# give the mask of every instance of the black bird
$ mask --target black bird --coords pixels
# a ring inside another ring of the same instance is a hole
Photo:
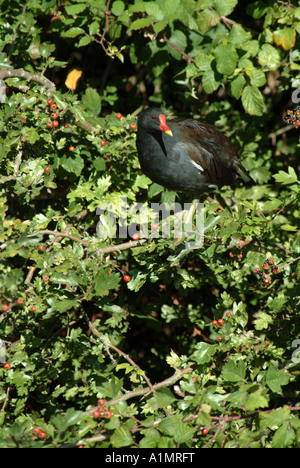
[[[153,181],[171,190],[187,192],[195,195],[205,192],[210,192],[219,187],[233,184],[237,177],[241,177],[246,182],[253,180],[241,163],[236,149],[229,139],[212,125],[191,119],[184,120],[178,119],[173,119],[166,121],[166,117],[159,108],[147,108],[140,113],[138,120],[137,140],[136,140],[138,155],[142,171]]]

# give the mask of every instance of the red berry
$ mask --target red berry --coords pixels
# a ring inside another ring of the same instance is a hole
[[[99,399],[97,403],[99,406],[104,406],[105,404],[105,400],[103,399]]]
[[[45,275],[44,277],[43,275],[43,280],[44,282],[48,282],[50,278],[48,277],[50,276]]]
[[[156,231],[157,230],[159,229],[159,225],[155,223],[153,224],[152,225],[152,230]]]
[[[53,102],[50,106],[50,108],[53,112],[54,111],[57,109],[57,105],[54,103]]]
[[[5,367],[3,368],[7,370],[11,369],[11,364],[9,363],[5,363],[3,367]]]
[[[103,418],[110,419],[112,415],[111,411],[107,410],[108,411],[105,411],[103,415],[105,417]]]
[[[202,430],[202,434],[205,435],[209,432],[207,428],[205,428]]]
[[[136,124],[135,123],[131,123],[130,126],[130,127],[132,130],[136,129]]]
[[[237,258],[239,259],[243,258],[243,254],[242,253],[238,253],[240,254],[237,254]]]
[[[18,298],[16,302],[17,302],[18,306],[19,305],[23,304],[24,301],[23,298]]]
[[[16,219],[17,222],[21,224],[22,222],[22,220],[20,219]]]
[[[10,307],[6,304],[3,305],[1,310],[3,311],[1,312],[7,312],[9,308]]]
[[[129,282],[130,280],[130,276],[129,275],[125,275],[123,278],[125,282]]]
[[[223,325],[224,321],[221,317],[218,321],[219,325]]]
[[[99,410],[95,410],[93,413],[93,417],[96,419],[98,419],[99,418],[101,414]]]
[[[229,312],[226,312],[225,316],[226,314],[226,317],[229,317],[227,318],[231,317],[232,313],[231,315],[231,312],[227,311]]]
[[[51,128],[53,124],[50,120],[48,123],[47,121],[47,127],[50,128]]]
[[[73,152],[75,149],[76,148],[72,145],[68,148],[70,149],[68,150]]]
[[[140,239],[140,235],[138,233],[134,233],[136,234],[133,234],[132,238],[134,239],[132,240],[139,240]]]
[[[34,306],[32,306],[30,310],[33,312],[37,311],[36,310],[36,307]]]
[[[38,436],[40,433],[41,432],[39,427],[35,427],[34,429],[33,427],[32,433],[33,435]]]
[[[212,325],[217,326],[218,324],[217,320],[213,320],[212,323]]]
[[[39,245],[38,250],[41,252],[45,251],[45,248],[47,248],[43,245]]]
[[[55,120],[58,118],[58,114],[55,112],[54,111],[51,115],[51,117],[54,121]]]
[[[68,128],[69,126],[69,124],[65,124],[65,126],[63,127]]]
[[[257,268],[253,268],[255,269],[253,270],[256,275],[260,270],[260,268],[259,267],[255,267]]]
[[[47,173],[50,173],[51,171],[51,169],[48,165],[45,169],[46,174]]]
[[[104,140],[101,141],[101,146],[105,146],[106,145],[106,141]]]
[[[45,439],[47,436],[46,432],[44,431],[40,431],[40,434],[39,432],[38,436],[40,439]]]
[[[235,257],[235,254],[234,253],[230,251],[229,254],[229,255],[231,258]]]
[[[54,127],[58,127],[59,126],[59,122],[56,120],[55,119],[52,123],[53,128]]]
[[[51,105],[53,103],[53,99],[49,98],[47,101],[48,105]]]
[[[220,336],[218,336],[217,339],[217,341],[221,341],[223,338]]]
[[[117,113],[116,116],[117,119],[121,119],[122,118],[122,114],[121,113]]]

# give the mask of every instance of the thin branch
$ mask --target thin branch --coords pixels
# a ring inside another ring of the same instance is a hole
[[[155,392],[155,390],[147,376],[145,374],[143,370],[131,359],[129,355],[125,353],[117,347],[113,345],[110,341],[98,332],[98,331],[91,321],[88,321],[89,326],[95,336],[100,339],[103,344],[107,347],[114,350],[115,351],[120,355],[126,359],[140,374],[142,374],[149,388],[145,390],[148,392],[150,388],[150,392]]]
[[[168,44],[178,52],[186,59],[188,63],[194,62],[195,61],[191,56],[187,54],[176,45],[170,41],[170,40],[166,38],[166,36],[165,34],[162,40],[162,41],[167,43]]]
[[[160,388],[167,387],[177,382],[184,375],[189,373],[193,371],[192,367],[188,367],[181,370],[177,370],[172,376],[158,383],[153,385],[154,392]],[[136,389],[138,390],[129,391],[121,396],[114,399],[108,401],[107,404],[111,406],[123,401],[139,396],[147,395],[150,393],[148,388]],[[85,411],[89,414],[94,412],[97,407]]]
[[[104,247],[97,249],[96,253],[100,255],[107,254],[115,252],[118,252],[139,246],[144,243],[148,239],[140,239],[136,241],[129,241],[122,244],[112,245]],[[71,234],[64,232],[59,232],[46,229],[44,230],[40,230],[28,235],[27,237],[34,237],[38,235],[51,235],[57,237],[65,237],[70,239],[76,242],[80,243],[86,247],[92,246],[92,243],[79,238]]]

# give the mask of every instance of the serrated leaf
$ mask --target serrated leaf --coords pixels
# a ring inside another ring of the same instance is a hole
[[[198,364],[204,364],[210,362],[211,362],[212,358],[216,351],[213,345],[206,343],[202,342],[196,345],[197,350],[193,353],[192,357],[197,363]]]
[[[230,382],[239,382],[244,380],[246,371],[246,365],[244,361],[239,361],[238,364],[237,364],[232,361],[228,362],[230,363],[227,363],[223,366],[221,374],[224,379]]]
[[[120,0],[115,0],[112,5],[111,8],[112,13],[116,16],[120,16],[124,11],[125,7],[124,2]]]
[[[276,181],[285,184],[293,184],[298,181],[297,175],[293,167],[289,166],[288,171],[289,172],[286,172],[281,170],[276,174],[273,176]]]
[[[272,438],[272,448],[286,448],[290,446],[293,442],[295,438],[295,433],[294,431],[288,423],[289,422],[285,422],[282,426],[278,428]]]
[[[273,32],[273,39],[275,43],[275,44],[280,46],[286,51],[292,49],[295,44],[296,38],[296,31],[292,27],[286,28],[288,27],[281,29],[279,29]]]
[[[217,69],[220,74],[228,75],[232,75],[235,71],[238,59],[238,55],[235,48],[233,44],[221,44],[215,48],[215,54],[217,65]]]
[[[110,441],[111,439],[112,446],[116,448],[125,447],[130,445],[134,442],[129,430],[123,425],[122,426],[116,429],[112,435]]]
[[[96,116],[98,116],[101,111],[101,98],[99,94],[95,90],[91,88],[87,88],[82,98],[82,101],[88,113],[95,117]]]
[[[70,5],[66,4],[64,7],[68,15],[73,16],[78,14],[85,10],[87,7],[87,5],[83,3],[82,4],[78,4]]]
[[[242,103],[246,111],[247,112],[251,115],[255,115],[260,116],[263,114],[264,104],[264,99],[262,94],[258,88],[255,86],[251,85],[245,87],[242,93]]]
[[[60,164],[66,171],[70,173],[74,173],[77,177],[78,176],[80,175],[84,167],[84,161],[79,155],[75,155],[72,157],[68,157],[65,155],[60,159]]]
[[[281,390],[281,386],[286,385],[289,383],[289,374],[283,369],[278,370],[278,369],[271,365],[270,366],[266,374],[266,382],[269,388],[275,393],[279,393]]]
[[[256,330],[260,330],[267,329],[270,323],[272,323],[273,319],[271,316],[264,312],[260,312],[257,319],[255,319],[254,324]]]
[[[259,408],[269,407],[268,406],[269,402],[267,397],[257,392],[255,392],[247,395],[244,405],[245,409],[249,411],[254,411]]]
[[[165,434],[174,438],[175,442],[179,444],[184,443],[191,439],[194,433],[195,429],[188,426],[188,424],[182,422],[179,416],[175,415],[177,416],[172,416],[163,420],[159,423],[159,430]]]
[[[76,37],[81,34],[83,34],[85,33],[84,29],[83,29],[79,27],[73,27],[62,33],[63,38],[64,37],[68,37],[71,38]]]
[[[271,429],[272,427],[281,425],[284,421],[288,420],[290,416],[290,411],[288,407],[283,407],[269,413],[267,413],[261,412],[259,416],[259,423],[261,428],[269,428]]]

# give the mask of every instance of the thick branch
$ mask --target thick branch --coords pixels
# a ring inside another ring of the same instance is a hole
[[[48,89],[50,93],[54,93],[56,89],[54,84],[49,80],[45,77],[41,75],[37,75],[26,71],[23,69],[3,69],[1,70],[0,71],[0,79],[3,79],[11,77],[16,77],[25,79],[29,81],[33,81],[43,86]]]

